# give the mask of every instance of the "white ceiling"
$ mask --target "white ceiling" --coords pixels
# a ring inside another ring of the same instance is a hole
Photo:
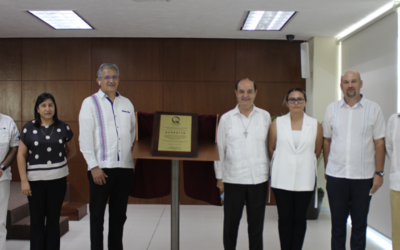
[[[344,29],[390,1],[386,0],[167,0],[170,2],[162,2],[158,0],[0,0],[0,38],[79,37],[161,37],[184,38],[227,38],[250,39],[284,39],[288,33],[296,36],[295,40],[307,40],[312,37],[317,36],[333,37]],[[281,31],[239,31],[248,10],[293,10],[298,12]],[[95,28],[95,30],[55,30],[25,11],[28,10],[66,10],[73,9]]]

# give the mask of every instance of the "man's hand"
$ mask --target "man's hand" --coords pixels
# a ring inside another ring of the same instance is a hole
[[[372,193],[370,194],[373,194],[382,186],[383,182],[383,177],[376,174],[375,175],[373,181],[373,186],[370,192]]]
[[[1,178],[3,174],[3,170],[0,169],[0,178]]]
[[[224,182],[223,184],[222,179],[217,179],[217,187],[219,188],[220,192],[221,195],[224,191]]]
[[[102,169],[98,167],[94,167],[96,168],[91,169],[91,173],[93,178],[94,183],[101,185],[106,184],[106,178],[108,178],[108,176],[104,173]]]
[[[29,182],[27,181],[22,181],[21,184],[21,191],[24,195],[28,196],[32,196],[32,193]]]

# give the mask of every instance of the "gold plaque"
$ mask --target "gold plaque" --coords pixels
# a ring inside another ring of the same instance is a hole
[[[190,152],[191,150],[191,136],[192,120],[192,116],[176,115],[161,115],[160,120],[160,129],[158,149],[160,151],[167,151]]]
[[[151,156],[187,157],[197,157],[198,153],[198,113],[190,113],[172,112],[156,111],[154,115],[153,132],[152,136],[151,151]]]

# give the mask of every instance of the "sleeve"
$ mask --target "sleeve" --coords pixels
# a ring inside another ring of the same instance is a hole
[[[10,147],[18,147],[19,143],[19,141],[20,135],[17,127],[14,121],[12,119],[11,121],[10,128],[11,132]]]
[[[326,138],[331,138],[332,136],[332,129],[331,125],[332,115],[332,105],[329,105],[326,110],[322,125],[323,131],[323,137]]]
[[[136,135],[136,116],[135,112],[134,107],[131,103],[132,107],[131,124],[131,128],[130,132],[132,140],[132,144],[134,143]]]
[[[65,125],[66,132],[66,136],[65,141],[67,142],[71,141],[71,138],[72,140],[74,134],[70,127],[67,123],[63,124]]]
[[[398,114],[393,114],[389,119],[387,126],[385,137],[385,143],[387,155],[389,159],[391,159],[393,152],[393,142],[392,138],[394,126],[394,120],[397,115]]]
[[[378,105],[376,112],[376,118],[373,129],[373,136],[374,140],[380,139],[385,137],[385,133],[386,127],[385,120],[381,109]]]
[[[270,165],[269,161],[272,159],[269,159],[268,148],[268,143],[269,133],[269,129],[272,123],[271,117],[269,113],[267,111],[267,118],[265,119],[267,119],[266,123],[267,121],[266,125],[267,123],[267,128],[266,128],[267,130],[266,135],[267,133],[265,144],[267,151],[266,153],[268,162],[268,166]]]
[[[79,143],[80,149],[88,165],[88,171],[98,166],[98,162],[96,158],[94,140],[94,129],[95,131],[94,117],[91,103],[89,97],[83,101],[81,109],[79,115]]]
[[[29,143],[28,136],[30,132],[31,129],[29,125],[29,122],[25,124],[20,135],[20,140],[24,143],[27,148],[29,148]]]
[[[215,161],[214,164],[215,175],[217,179],[222,179],[223,168],[225,156],[226,142],[225,138],[226,138],[225,124],[226,122],[224,118],[226,117],[222,116],[220,121],[219,124],[217,132],[217,145],[219,153],[219,161]]]

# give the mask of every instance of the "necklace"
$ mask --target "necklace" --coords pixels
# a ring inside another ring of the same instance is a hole
[[[252,120],[252,117],[254,116],[251,116],[250,120],[246,128],[246,126],[245,126],[241,116],[241,115],[240,113],[240,118],[242,122],[244,129],[245,127],[245,133],[244,131],[245,138],[247,138],[247,134],[248,134],[247,130]]]
[[[52,130],[50,134],[51,135],[46,135],[43,131],[42,128],[40,128],[43,134],[48,141],[50,138],[50,137],[52,134],[54,130],[54,126],[52,126]]]

